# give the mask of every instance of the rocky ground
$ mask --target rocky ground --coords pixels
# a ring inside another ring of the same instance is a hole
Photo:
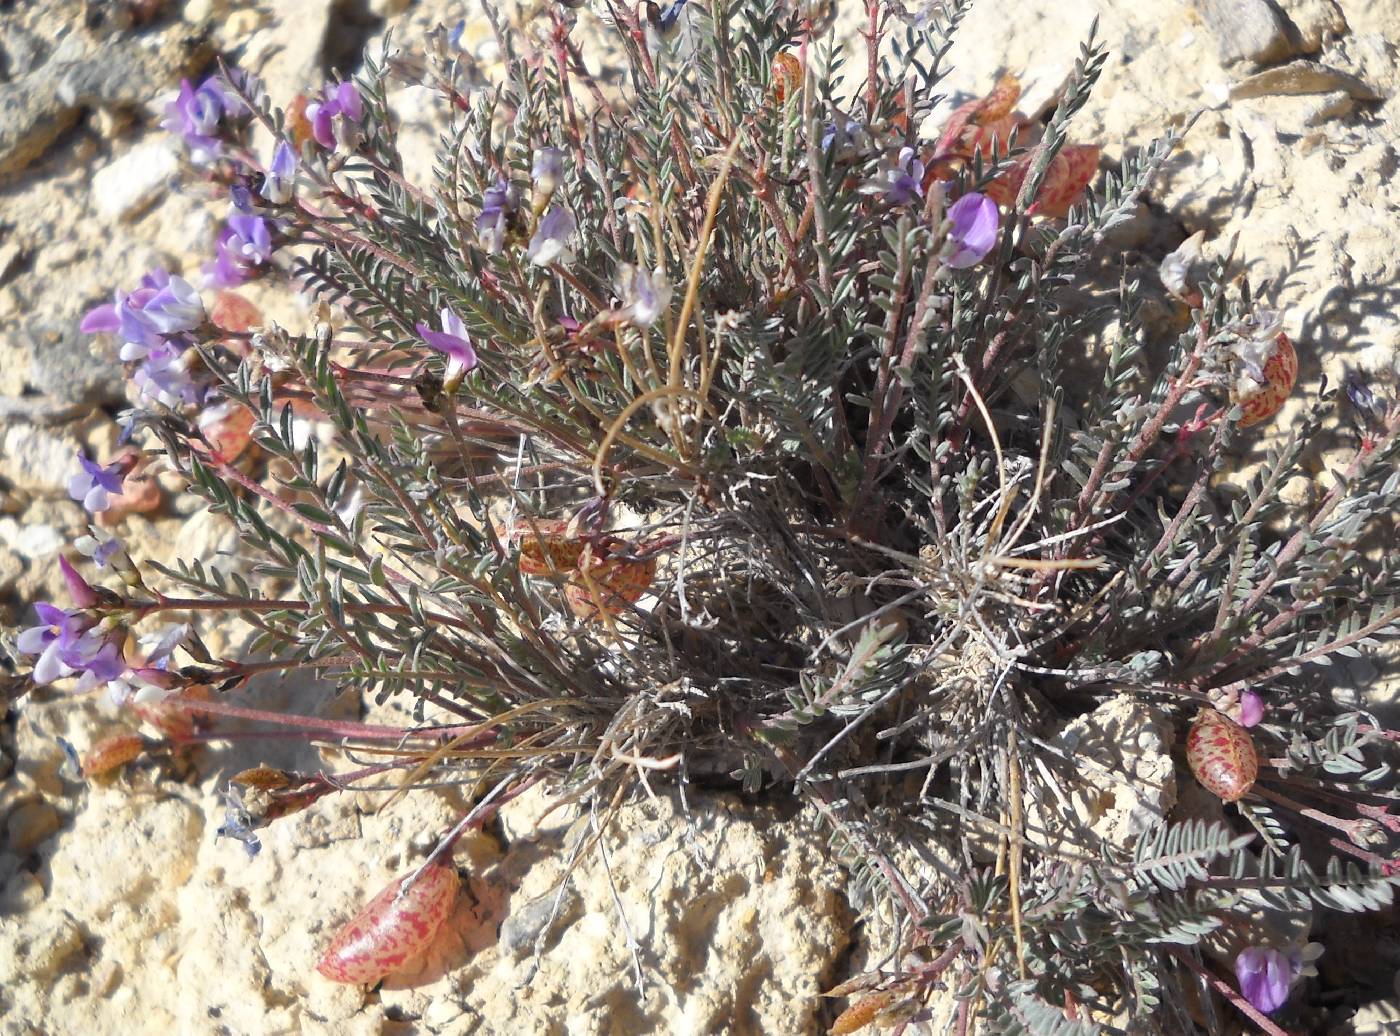
[[[0,742],[0,1033],[816,1032],[828,1014],[815,994],[841,978],[861,933],[816,823],[793,806],[695,794],[643,800],[620,811],[606,862],[590,853],[559,900],[549,895],[586,820],[559,813],[537,827],[541,801],[525,798],[458,856],[477,876],[447,943],[424,973],[370,996],[315,976],[316,949],[362,898],[411,864],[456,813],[451,795],[417,794],[379,812],[380,800],[334,797],[270,832],[256,860],[214,833],[224,811],[216,791],[227,774],[259,760],[229,748],[196,754],[181,781],[144,770],[115,783],[83,785],[64,769],[57,735],[84,749],[116,722],[103,703],[37,695],[11,715]],[[173,87],[221,53],[261,75],[279,101],[355,63],[360,49],[392,27],[402,44],[437,23],[467,18],[463,47],[487,69],[495,48],[473,6],[436,0],[278,0],[266,3],[47,0],[0,4],[0,625],[27,624],[33,601],[62,598],[55,558],[85,527],[64,486],[79,447],[110,456],[125,389],[114,355],[76,330],[80,314],[155,264],[189,272],[208,256],[223,204],[177,182],[177,160],[157,122]],[[1165,251],[1198,229],[1217,247],[1236,236],[1256,280],[1268,278],[1302,357],[1305,385],[1275,426],[1281,429],[1325,374],[1334,383],[1352,369],[1393,392],[1400,332],[1400,184],[1400,6],[1393,0],[988,0],[971,12],[953,55],[952,98],[983,93],[1002,69],[1022,73],[1028,111],[1052,102],[1094,17],[1113,54],[1073,139],[1104,144],[1107,165],[1199,112],[1165,177],[1119,240],[1150,271]],[[160,511],[127,519],[120,532],[136,557],[238,561],[236,539],[187,499],[169,493]],[[1394,686],[1369,659],[1340,674],[1341,691],[1382,710],[1393,707]],[[394,99],[422,160],[439,114],[423,90],[409,87]],[[1154,735],[1128,747],[1135,772],[1171,779],[1170,746]],[[1378,1034],[1400,1028],[1395,1003],[1369,1004],[1341,1031]],[[293,299],[257,296],[269,314],[294,327],[304,320]],[[648,980],[637,993],[628,941],[634,938]],[[1246,445],[1241,470],[1262,454],[1267,434]],[[1303,477],[1288,492],[1306,500],[1319,483]],[[1309,461],[1320,476],[1333,459],[1326,449]],[[1136,803],[1103,822],[1131,825]],[[334,688],[297,689],[330,700]]]

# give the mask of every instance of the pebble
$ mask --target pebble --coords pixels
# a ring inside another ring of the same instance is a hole
[[[42,801],[31,801],[17,807],[9,816],[6,827],[8,842],[12,850],[20,855],[26,855],[57,831],[60,825],[59,815],[51,805]]]
[[[126,221],[135,218],[156,201],[162,189],[179,169],[179,160],[166,141],[161,140],[136,147],[110,163],[94,175],[92,182],[92,198],[99,214],[105,219]]]
[[[1264,0],[1196,0],[1201,16],[1214,37],[1222,63],[1229,64],[1245,61],[1266,64],[1287,58],[1292,52],[1284,20],[1272,5]]]
[[[1236,100],[1269,95],[1292,95],[1325,94],[1341,91],[1360,101],[1373,101],[1381,99],[1380,95],[1370,86],[1358,77],[1314,61],[1296,61],[1259,72],[1235,83],[1231,88],[1231,97]]]

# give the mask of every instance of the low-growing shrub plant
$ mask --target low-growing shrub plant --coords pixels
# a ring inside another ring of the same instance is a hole
[[[1319,950],[1303,930],[1280,942],[1261,918],[1386,908],[1392,899],[1394,729],[1333,700],[1328,665],[1369,650],[1400,625],[1396,564],[1370,541],[1400,500],[1400,404],[1358,381],[1316,391],[1285,429],[1276,417],[1297,376],[1297,350],[1227,248],[1210,260],[1193,237],[1144,281],[1111,252],[1112,231],[1132,218],[1182,128],[1104,170],[1094,142],[1069,143],[1106,51],[1090,40],[1050,116],[1021,116],[1014,77],[946,114],[942,66],[965,3],[866,3],[857,62],[805,5],[715,0],[707,6],[603,3],[623,74],[602,82],[588,71],[569,5],[557,4],[522,33],[485,8],[501,47],[502,78],[482,87],[467,75],[453,33],[389,44],[356,75],[299,98],[270,98],[256,79],[226,67],[170,104],[166,125],[183,141],[191,178],[229,196],[228,220],[202,271],[140,273],[83,324],[118,343],[134,398],[118,459],[82,458],[71,494],[107,517],[149,507],[151,471],[168,468],[234,526],[254,565],[225,572],[205,559],[132,558],[103,523],[62,563],[73,596],[16,639],[37,684],[103,685],[132,724],[83,759],[90,775],[218,737],[231,717],[277,736],[348,748],[366,765],[332,775],[257,768],[233,779],[225,832],[258,851],[258,830],[323,797],[363,786],[468,785],[478,803],[424,865],[380,894],[326,952],[322,975],[371,983],[422,949],[457,890],[446,856],[456,836],[532,785],[605,820],[639,783],[791,792],[825,825],[866,917],[870,970],[832,991],[851,1000],[831,1030],[1047,1033],[1220,1031],[1227,1017],[1277,1035]],[[409,728],[254,709],[233,697],[246,680],[270,674],[294,685],[310,676],[415,707]],[[447,112],[430,181],[406,176],[387,95],[404,82],[432,86]],[[1344,414],[1350,454],[1304,506],[1280,496],[1327,418]],[[255,277],[284,280],[313,300],[304,327],[278,327],[236,292]],[[1175,765],[1166,799],[1135,768],[1132,745],[1152,730]],[[253,631],[228,658],[208,652],[199,631],[237,620]],[[1243,445],[1267,436],[1266,457],[1232,488],[1221,476]],[[1103,798],[1130,803],[1127,827],[1100,824]],[[1151,292],[1176,308],[1149,328],[1141,313]],[[1110,744],[1095,723],[1124,716]]]

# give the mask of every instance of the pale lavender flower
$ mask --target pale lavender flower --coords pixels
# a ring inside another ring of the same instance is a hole
[[[313,135],[319,144],[332,151],[340,144],[351,151],[358,145],[364,113],[363,104],[357,88],[353,82],[347,81],[339,84],[327,83],[321,94],[320,99],[307,105],[305,114],[312,126]]]
[[[495,185],[486,189],[483,196],[482,210],[476,221],[476,228],[479,242],[488,254],[495,254],[503,250],[509,219],[518,206],[517,191],[504,178],[500,178]]]
[[[98,568],[104,568],[121,546],[119,540],[114,537],[109,537],[95,526],[91,526],[89,534],[80,537],[74,541],[74,545],[81,554],[92,559]]]
[[[107,684],[109,698],[118,706],[159,702],[170,696],[178,686],[178,679],[169,671],[170,655],[189,636],[190,628],[189,624],[175,624],[141,637],[139,643],[141,661]]]
[[[133,372],[132,377],[143,399],[169,407],[177,407],[183,404],[197,402],[199,397],[199,390],[189,372],[180,349],[168,344],[150,352],[143,363]]]
[[[860,189],[862,193],[883,195],[890,204],[900,206],[908,204],[922,197],[925,166],[913,148],[905,147],[900,150],[897,161],[889,168],[882,170],[881,175],[863,184]]]
[[[280,205],[289,202],[293,196],[298,163],[294,150],[287,141],[281,140],[276,146],[261,189],[262,196],[272,203]]]
[[[167,282],[143,307],[143,314],[156,328],[160,333],[168,335],[193,330],[205,321],[205,310],[198,291],[181,277],[170,277]]]
[[[236,213],[228,217],[227,227],[232,233],[227,243],[227,248],[245,262],[253,264],[264,264],[270,259],[273,251],[271,236],[267,221],[258,216],[240,213]]]
[[[118,290],[114,295],[113,302],[94,307],[85,314],[79,329],[85,333],[115,333],[121,329],[121,309],[128,296]],[[134,294],[138,297],[133,304],[138,310],[144,308],[145,301],[152,297],[168,284],[171,276],[162,268],[156,267],[142,277],[141,285]]]
[[[36,685],[44,685],[74,672],[74,668],[65,660],[96,621],[90,616],[85,616],[75,611],[66,611],[43,601],[34,605],[41,625],[26,629],[19,634],[15,643],[20,653],[38,656],[33,669],[33,679]]]
[[[948,231],[943,251],[944,266],[956,269],[971,267],[982,260],[996,243],[999,219],[999,213],[995,202],[979,193],[970,192],[951,205],[947,212]]]
[[[532,179],[535,189],[543,195],[550,195],[556,190],[563,176],[564,154],[561,149],[553,147],[544,147],[535,152],[532,169]]]
[[[1271,948],[1252,946],[1242,951],[1236,958],[1235,969],[1240,986],[1240,991],[1253,1006],[1266,1014],[1275,1011],[1287,1001],[1293,983],[1302,970],[1301,955],[1295,961],[1294,956]]]
[[[231,228],[226,226],[221,233],[216,246],[216,260],[202,265],[201,270],[205,287],[217,289],[222,288],[235,287],[242,284],[248,280],[254,269],[253,265],[245,260],[235,249],[234,241],[237,236]]]
[[[119,463],[103,466],[79,453],[77,457],[82,470],[72,475],[68,483],[68,490],[71,498],[82,503],[83,507],[91,513],[99,513],[110,508],[110,495],[120,495],[124,476]]]
[[[97,628],[97,617],[84,610],[98,603],[98,594],[61,555],[59,564],[77,609],[65,610],[43,602],[34,605],[42,625],[23,630],[15,642],[18,650],[25,654],[38,656],[33,673],[35,684],[43,685],[62,677],[81,673],[78,690],[82,691],[120,675],[126,668],[119,644],[122,636],[116,631],[105,633]]]
[[[119,354],[123,361],[139,360],[151,349],[159,346],[164,340],[153,316],[146,312],[146,306],[158,293],[156,289],[141,287],[123,297],[116,307],[116,314],[118,322],[118,333],[124,343]]]
[[[650,273],[625,263],[620,269],[615,287],[623,303],[620,314],[635,326],[650,327],[667,310],[673,289],[660,268]]]
[[[527,247],[527,256],[533,265],[548,266],[559,261],[566,265],[573,261],[573,254],[567,243],[577,230],[576,220],[570,211],[557,205],[549,209],[541,219],[538,226]]]
[[[475,368],[479,362],[466,328],[459,316],[450,307],[443,307],[440,313],[441,331],[433,331],[426,323],[418,322],[416,328],[419,334],[429,346],[444,353],[448,360],[444,378],[445,383],[460,381],[461,377]]]

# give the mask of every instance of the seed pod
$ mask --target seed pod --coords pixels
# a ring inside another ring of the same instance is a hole
[[[216,460],[225,463],[232,463],[246,450],[251,440],[251,431],[255,419],[252,411],[233,401],[226,400],[207,407],[201,412],[197,420],[198,427],[208,441],[211,453]]]
[[[877,1022],[896,1001],[899,994],[897,990],[886,990],[869,994],[856,1001],[848,1007],[837,1017],[829,1031],[830,1036],[846,1036]]]
[[[1236,802],[1250,790],[1258,774],[1258,756],[1250,736],[1246,730],[1222,713],[1212,708],[1203,708],[1194,721],[1188,734],[1186,746],[1188,763],[1193,774],[1202,786],[1226,802]]]
[[[1028,210],[1028,214],[1064,218],[1097,173],[1101,148],[1096,145],[1071,145],[1062,148],[1050,165],[1036,197]],[[1003,208],[1014,204],[1034,158],[1034,153],[1028,153],[1020,158],[986,188],[985,194]]]
[[[803,72],[799,59],[789,52],[780,52],[772,59],[772,91],[777,104],[781,105],[790,97],[795,97],[801,90],[803,79]]]
[[[432,942],[453,908],[460,882],[455,867],[434,863],[422,869],[411,885],[404,885],[411,874],[398,878],[378,894],[350,921],[338,931],[317,964],[317,972],[331,981],[348,984],[368,984],[376,982],[423,954]]]
[[[1277,413],[1292,390],[1298,374],[1298,361],[1295,348],[1286,334],[1280,331],[1275,338],[1275,348],[1263,368],[1265,382],[1257,391],[1237,400],[1243,408],[1243,415],[1237,424],[1241,429],[1263,421]]]
[[[210,322],[222,330],[234,332],[248,332],[254,327],[261,326],[264,322],[263,314],[258,307],[239,293],[229,290],[221,290],[216,296],[214,304],[209,313]]]
[[[556,572],[566,574],[575,568],[584,548],[583,540],[568,535],[569,519],[535,519],[518,521],[508,532],[507,538],[519,546],[519,570],[525,576],[548,576]]]
[[[565,587],[566,599],[574,615],[587,622],[600,618],[599,605],[609,616],[617,616],[640,599],[650,586],[655,576],[656,559],[632,560],[621,558],[599,559],[589,557],[586,561],[580,558],[579,569]],[[586,565],[587,579],[583,574]]]
[[[178,744],[189,741],[199,730],[201,724],[194,713],[179,706],[176,700],[181,698],[199,701],[210,701],[211,697],[208,685],[196,684],[184,688],[171,698],[161,701],[133,702],[127,707],[143,721],[151,725],[169,740]]]
[[[96,742],[82,758],[81,763],[82,774],[89,777],[105,773],[122,766],[136,758],[144,752],[146,747],[145,740],[139,734],[127,732],[108,736]]]

